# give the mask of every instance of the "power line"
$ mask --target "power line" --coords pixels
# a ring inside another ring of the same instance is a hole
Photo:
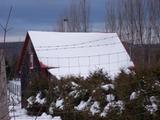
[[[114,42],[116,43],[104,44],[91,45],[83,46],[77,46],[79,47],[76,46],[68,47],[54,48],[50,48],[46,49],[48,48],[42,49],[35,49],[38,51],[43,51],[56,50],[69,49],[73,49],[82,48],[86,48],[99,47],[107,46],[112,45],[121,44],[121,42]]]
[[[101,41],[112,38],[118,38],[117,34],[116,36],[107,37],[100,39],[92,40],[85,42],[78,43],[72,44],[61,45],[51,46],[39,46],[36,48],[53,48],[66,47],[75,46],[82,45],[95,42]]]
[[[130,59],[125,59],[123,60],[115,61],[111,63],[106,62],[102,63],[98,64],[100,63],[94,64],[90,64],[90,67],[93,66],[108,65],[113,64],[121,62],[125,62],[129,60]],[[57,67],[57,69],[62,68],[70,68],[68,69],[73,68],[78,68],[79,66],[79,65],[75,66],[70,66],[70,64],[67,65],[69,66],[61,66]],[[83,67],[89,67],[89,65],[87,64],[85,65],[81,65],[80,64],[80,68]],[[112,71],[111,68],[110,71]],[[116,68],[115,70],[117,70]],[[103,68],[103,67],[102,66],[102,68]]]
[[[62,59],[75,58],[86,58],[91,57],[104,56],[113,55],[117,54],[126,53],[126,51],[121,51],[119,52],[115,52],[103,54],[92,55],[86,56],[79,56],[65,57],[40,57],[38,58],[47,59]]]

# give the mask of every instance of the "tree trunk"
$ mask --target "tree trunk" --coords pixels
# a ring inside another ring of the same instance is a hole
[[[0,120],[9,120],[9,113],[8,106],[7,91],[7,83],[6,76],[5,63],[4,56],[2,51],[0,51],[0,61],[1,59],[0,64]]]

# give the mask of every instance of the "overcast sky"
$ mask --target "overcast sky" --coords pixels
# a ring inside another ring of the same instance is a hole
[[[9,24],[12,29],[8,33],[8,41],[16,41],[23,40],[27,31],[30,30],[48,30],[50,31],[55,29],[55,26],[57,22],[58,17],[64,13],[64,12],[67,8],[70,0],[0,0],[0,23],[4,25],[9,11],[10,6],[13,6],[12,16],[11,17],[10,24]],[[104,25],[105,5],[105,0],[91,0],[91,17],[92,29],[95,31],[103,31],[104,29]],[[2,29],[0,29],[0,41],[2,41],[2,33],[3,33]]]

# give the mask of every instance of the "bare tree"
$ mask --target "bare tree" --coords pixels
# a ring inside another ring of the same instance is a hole
[[[80,17],[80,21],[83,33],[84,32],[88,32],[89,30],[90,23],[89,25],[90,21],[90,1],[88,0],[80,0],[79,11],[80,9],[80,15],[79,13]]]
[[[123,31],[124,27],[124,21],[125,23],[123,15],[124,16],[125,15],[124,12],[124,8],[122,7],[120,7],[116,9],[117,15],[118,13],[117,18],[118,16],[117,21],[117,26],[118,32],[120,39],[122,39],[124,30]],[[123,4],[123,0],[120,0],[118,4],[120,6],[124,5]],[[125,39],[125,38],[124,37],[124,39]]]
[[[0,25],[4,32],[3,37],[4,49],[4,53],[5,51],[6,44],[5,46],[7,33],[10,29],[11,28],[8,28],[9,21],[11,16],[12,8],[13,10],[12,5],[9,11],[8,17],[6,21],[6,25],[5,23],[4,27],[1,23]]]
[[[70,32],[77,32],[81,31],[80,20],[80,13],[79,8],[78,4],[79,5],[77,1],[73,0],[71,0],[70,4],[68,8],[63,15],[59,17],[57,25],[57,30],[63,32],[67,31]],[[65,30],[66,29],[68,30]]]
[[[64,25],[64,19],[67,19],[68,20],[67,25],[67,31],[70,32],[88,32],[89,30],[90,24],[89,20],[90,14],[90,4],[89,0],[82,0],[74,1],[76,0],[71,0],[70,3],[70,4],[67,10],[65,10],[65,14],[61,15],[58,21],[58,25],[57,23],[58,29],[56,30],[60,31],[64,31],[65,26]]]
[[[111,0],[107,1],[106,2],[106,11],[105,24],[105,28],[106,32],[115,32],[116,30],[116,18],[117,20],[116,15],[115,0],[111,1]]]
[[[6,48],[6,41],[7,33],[10,29],[8,27],[9,21],[11,16],[12,8],[11,6],[6,23],[4,26],[1,23],[0,25],[4,32],[3,39],[3,44],[4,46],[2,51],[0,51],[0,119],[7,120],[9,120],[9,113],[8,106],[7,91],[7,85],[5,65]]]
[[[106,13],[105,26],[106,32],[117,32],[122,41],[123,40],[124,40],[130,43],[129,46],[129,53],[131,57],[132,60],[133,56],[133,44],[137,44],[141,45],[141,50],[142,50],[141,54],[144,58],[143,63],[150,63],[150,56],[149,45],[147,44],[151,44],[160,43],[160,0],[106,0]]]
[[[146,20],[145,16],[145,12],[144,14],[145,8],[145,1],[143,0],[136,0],[134,1],[134,5],[135,9],[134,7],[135,11],[135,20],[134,18],[135,22],[135,28],[137,32],[137,35],[136,35],[138,39],[138,43],[143,44],[145,43],[144,35],[145,29],[145,18]]]
[[[135,42],[135,31],[134,20],[135,18],[134,13],[135,15],[134,10],[134,4],[132,0],[131,1],[127,0],[123,0],[123,4],[121,5],[122,9],[122,11],[121,15],[123,15],[123,18],[120,18],[119,16],[119,21],[123,21],[123,26],[120,27],[124,29],[123,30],[121,29],[122,32],[121,33],[123,32],[122,37],[123,35],[123,37],[126,41],[130,42],[129,51],[129,53],[132,59],[132,49],[133,49],[132,47]],[[120,26],[120,24],[117,25]],[[121,19],[123,20],[120,20]]]
[[[155,41],[159,43],[160,41],[160,7],[159,9],[160,5],[160,1],[158,0],[151,0],[152,4],[152,10],[151,8],[152,12],[152,17],[151,22],[155,36],[157,39],[157,41]]]
[[[69,8],[68,19],[69,20],[68,23],[68,27],[69,31],[74,32],[80,32],[81,31],[80,18],[80,14],[79,5],[78,7],[79,3],[77,1],[73,0],[72,0]]]

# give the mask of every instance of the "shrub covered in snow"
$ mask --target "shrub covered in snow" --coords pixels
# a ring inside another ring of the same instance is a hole
[[[61,116],[63,120],[70,120],[74,119],[79,120],[86,120],[91,119],[95,120],[112,119],[125,120],[123,119],[136,120],[142,120],[146,118],[149,120],[158,118],[160,114],[160,109],[159,105],[160,101],[160,70],[156,68],[156,69],[145,70],[137,71],[131,71],[130,73],[126,73],[123,71],[113,80],[105,73],[101,70],[96,71],[92,73],[86,78],[81,77],[69,76],[62,78],[55,83],[51,83],[50,89],[45,90],[43,89],[35,94],[28,97],[28,106],[27,110],[29,111],[33,110],[38,111],[41,113],[45,112],[53,116]],[[44,111],[40,111],[42,107]],[[45,105],[44,109],[42,106]]]
[[[46,112],[47,108],[46,105],[47,101],[46,97],[43,92],[38,92],[40,93],[37,93],[36,97],[32,96],[27,99],[28,103],[27,107],[26,110],[27,108],[27,113],[30,115],[37,115],[37,116],[41,115],[42,112]]]

